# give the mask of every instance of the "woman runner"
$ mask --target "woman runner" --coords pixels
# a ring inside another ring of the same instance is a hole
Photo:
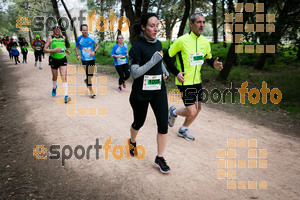
[[[130,97],[130,103],[133,110],[134,120],[130,128],[131,135],[130,142],[130,153],[133,157],[137,154],[136,145],[136,138],[140,128],[142,127],[145,121],[149,104],[150,104],[154,112],[158,128],[157,141],[157,146],[158,152],[155,161],[155,165],[159,167],[162,173],[167,173],[171,170],[163,157],[167,141],[168,121],[168,103],[166,89],[164,81],[169,75],[162,62],[162,44],[156,37],[158,31],[159,21],[157,16],[152,13],[146,13],[141,18],[140,23],[137,27],[137,32],[141,32],[140,38],[135,42],[129,53],[130,58],[132,61],[131,70],[131,74],[134,80]]]

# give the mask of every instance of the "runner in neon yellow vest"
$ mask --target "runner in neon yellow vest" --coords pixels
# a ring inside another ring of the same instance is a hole
[[[46,43],[44,47],[44,52],[46,53],[50,53],[49,60],[49,65],[51,66],[52,76],[53,85],[52,94],[53,97],[56,96],[57,82],[58,68],[60,71],[60,73],[62,80],[63,85],[65,89],[65,93],[64,102],[67,103],[72,99],[68,96],[67,71],[67,63],[66,54],[70,56],[70,51],[67,50],[65,46],[65,37],[61,35],[61,29],[59,25],[55,25],[52,27],[53,33],[53,35],[48,37]],[[47,48],[50,47],[50,49]]]
[[[191,30],[190,32],[176,39],[164,55],[164,59],[169,69],[177,78],[175,81],[178,88],[183,95],[182,97],[185,108],[181,108],[177,109],[173,106],[170,107],[169,112],[169,126],[173,128],[177,115],[185,117],[185,121],[178,131],[178,136],[190,141],[196,139],[188,132],[188,128],[196,118],[201,109],[202,94],[201,68],[205,58],[210,66],[218,70],[223,70],[222,63],[218,61],[218,56],[214,62],[211,53],[211,49],[209,41],[202,35],[205,24],[205,17],[200,13],[195,13],[191,15],[189,23]],[[172,56],[176,56],[177,67],[176,68],[171,59]]]

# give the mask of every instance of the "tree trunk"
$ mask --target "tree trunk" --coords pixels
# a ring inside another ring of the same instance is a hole
[[[159,16],[159,12],[161,8],[162,0],[159,0],[158,6],[157,9],[156,15]]]
[[[225,81],[227,78],[236,59],[235,46],[234,41],[232,42],[230,46],[228,51],[224,65],[222,71],[221,70],[217,78],[218,81]],[[232,39],[234,40],[234,38]]]
[[[233,13],[234,11],[234,9],[233,0],[228,0],[228,9],[229,13]],[[239,2],[242,3],[244,2]]]
[[[73,20],[71,15],[69,11],[64,2],[64,0],[61,0],[61,1],[66,12],[71,23],[71,26],[73,30],[75,41],[77,41],[77,32],[75,27],[74,26],[74,20]]]
[[[296,43],[298,48],[297,55],[297,60],[300,61],[300,38],[298,38]]]
[[[124,16],[124,11],[123,4],[121,5],[120,16]],[[122,34],[120,29],[118,29],[118,34],[116,35],[121,35]]]
[[[142,14],[147,13],[149,6],[150,0],[144,0],[144,1],[143,7]]]
[[[225,0],[222,0],[222,10],[223,18],[222,16],[224,22],[225,20]],[[225,39],[225,28],[224,30],[225,25],[223,23],[223,47],[226,48],[227,46]]]
[[[196,5],[196,0],[192,0],[191,14],[194,14],[195,13]]]
[[[100,7],[100,16],[104,16],[104,2],[105,1],[101,0]],[[100,42],[104,41],[105,34],[106,33],[101,31],[100,34]]]
[[[230,72],[232,67],[235,63],[237,58],[237,54],[235,52],[235,37],[233,37],[233,42],[230,46],[226,57],[225,63],[224,63],[222,71],[221,70],[217,78],[218,81],[225,81],[227,78]],[[232,0],[230,0],[228,1],[229,13],[232,13],[233,9],[233,4]],[[232,33],[234,36],[235,32],[235,26],[233,22],[233,31]],[[238,3],[243,3],[243,0],[238,0]],[[246,23],[245,21],[244,19],[244,23]]]
[[[58,23],[62,30],[61,31],[63,36],[65,36],[65,44],[68,49],[70,46],[70,45],[66,31],[62,25],[62,23],[60,19],[60,15],[57,2],[56,0],[51,0],[54,11],[57,19]]]
[[[188,19],[190,7],[190,0],[185,0],[185,8],[184,15],[181,22],[179,30],[177,37],[181,37],[179,36],[183,35],[185,26],[186,24],[187,19]]]
[[[136,17],[139,18],[141,17],[141,12],[142,4],[143,0],[136,0],[135,3],[135,7]]]
[[[132,46],[139,37],[139,33],[138,35],[134,29],[135,25],[139,22],[140,18],[136,17],[136,12],[141,12],[136,10],[135,9],[135,13],[132,7],[132,5],[131,0],[122,0],[122,4],[124,9],[125,9],[126,17],[129,19],[130,23],[129,31],[130,35],[130,44],[131,42]],[[149,4],[149,0],[145,0],[143,6],[143,10],[141,14],[139,15],[141,15],[147,12],[148,10]]]
[[[213,35],[213,39],[215,44],[219,43],[218,42],[218,38],[217,27],[217,15],[216,10],[217,6],[216,4],[216,0],[212,0],[213,6],[213,15],[212,19]]]
[[[264,41],[259,41],[262,43],[268,45],[275,45],[275,48],[280,42],[280,40],[283,35],[290,25],[291,22],[290,21],[291,18],[288,16],[290,11],[294,9],[297,5],[296,1],[286,1],[283,8],[279,14],[279,16],[275,23],[276,31],[271,33]],[[265,64],[268,54],[266,53],[262,53],[259,57],[257,61],[254,66],[255,69],[262,70]]]
[[[29,36],[30,44],[32,44],[32,37],[30,29],[28,32]]]

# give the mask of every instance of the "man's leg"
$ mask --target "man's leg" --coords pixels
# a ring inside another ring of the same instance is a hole
[[[38,56],[37,51],[34,52],[35,60],[35,66],[37,66]]]
[[[55,97],[56,96],[57,82],[58,70],[51,67],[52,77],[53,88],[52,89],[52,96]]]
[[[184,108],[182,108],[176,109],[174,114],[179,115],[185,117],[185,122],[184,120],[183,126],[188,127],[189,127],[196,118],[199,113],[201,110],[201,101],[199,101],[194,104],[189,106],[187,106]]]
[[[39,65],[39,69],[42,69],[42,57],[41,59],[42,55],[42,52],[40,52],[38,53]]]
[[[63,86],[65,90],[65,93],[64,102],[67,103],[72,99],[69,97],[68,96],[68,90],[67,75],[67,66],[60,66],[59,69],[60,69],[60,73],[62,80]]]

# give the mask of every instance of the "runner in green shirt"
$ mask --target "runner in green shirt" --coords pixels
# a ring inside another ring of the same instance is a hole
[[[44,52],[46,53],[50,53],[49,60],[49,65],[51,66],[52,76],[53,83],[52,96],[56,96],[57,81],[58,69],[60,70],[60,73],[62,80],[63,85],[65,89],[65,93],[64,102],[66,103],[72,99],[68,96],[67,71],[67,63],[66,54],[70,56],[70,51],[67,50],[65,46],[65,37],[61,35],[61,29],[59,25],[54,25],[52,28],[53,31],[53,35],[48,37],[46,43],[44,47]],[[50,47],[50,49],[47,48]]]

